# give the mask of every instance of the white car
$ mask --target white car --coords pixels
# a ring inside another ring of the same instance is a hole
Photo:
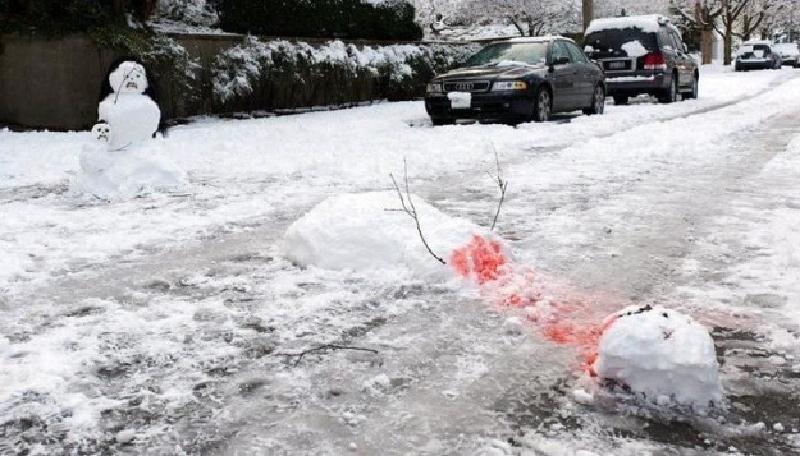
[[[800,49],[796,43],[778,43],[774,45],[774,51],[780,54],[782,61],[783,65],[790,65],[796,68],[800,68]]]

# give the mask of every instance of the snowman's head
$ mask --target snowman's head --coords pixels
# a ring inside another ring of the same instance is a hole
[[[110,138],[110,125],[104,121],[100,121],[98,124],[94,125],[92,129],[92,133],[93,137],[99,141],[104,142],[108,142]]]
[[[109,74],[109,81],[112,91],[119,94],[142,94],[148,89],[148,83],[145,68],[139,63],[132,61],[124,61],[114,70]]]

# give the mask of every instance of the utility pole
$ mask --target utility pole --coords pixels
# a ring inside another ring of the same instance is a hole
[[[594,16],[593,12],[594,12],[593,6],[594,0],[582,0],[582,6],[583,28],[584,32],[588,27]]]

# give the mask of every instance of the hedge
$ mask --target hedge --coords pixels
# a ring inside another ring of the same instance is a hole
[[[362,48],[336,40],[315,48],[303,42],[295,43],[281,40],[262,41],[254,37],[247,37],[244,42],[218,55],[211,69],[214,108],[217,112],[267,110],[342,104],[379,99],[408,100],[424,94],[425,85],[438,73],[443,72],[464,61],[478,49],[473,45],[394,45]]]
[[[226,0],[221,4],[220,11],[221,28],[229,32],[248,33],[271,36],[312,37],[354,39],[412,41],[422,37],[422,30],[415,20],[415,8],[405,1],[396,0],[380,4],[371,4],[358,0]]]

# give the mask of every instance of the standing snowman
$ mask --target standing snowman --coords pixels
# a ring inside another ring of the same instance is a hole
[[[105,200],[129,198],[154,190],[171,190],[183,185],[183,173],[158,153],[160,142],[153,139],[159,127],[161,115],[158,105],[148,93],[149,84],[145,68],[138,62],[124,59],[110,70],[98,109],[99,123],[93,127],[92,132],[97,142],[84,148],[80,158],[81,171],[76,181],[78,191]]]

